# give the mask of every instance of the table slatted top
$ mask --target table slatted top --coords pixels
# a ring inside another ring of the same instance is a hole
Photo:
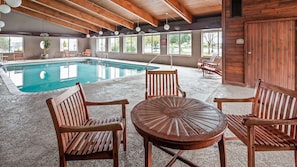
[[[227,126],[226,120],[222,112],[220,112],[217,108],[199,100],[190,98],[176,97],[166,97],[156,98],[145,100],[137,104],[133,109],[131,115],[132,121],[137,131],[143,136],[147,136],[153,140],[155,139],[164,142],[185,144],[194,143],[202,141],[204,142],[210,140],[217,138],[222,135]]]

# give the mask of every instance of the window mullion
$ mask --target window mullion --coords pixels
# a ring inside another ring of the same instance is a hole
[[[179,39],[178,37],[179,41],[178,42],[179,48],[179,56],[181,56],[181,45],[180,32],[178,35]]]

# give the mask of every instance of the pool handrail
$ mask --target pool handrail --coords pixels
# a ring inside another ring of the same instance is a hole
[[[147,63],[146,68],[146,70],[149,65],[150,64],[158,57],[162,55],[157,55],[155,56]],[[168,55],[170,56],[171,60],[170,65],[172,70],[173,61],[172,56],[172,55],[173,54]]]

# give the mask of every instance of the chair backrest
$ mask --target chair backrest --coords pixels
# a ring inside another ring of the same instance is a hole
[[[145,96],[146,100],[148,98],[163,96],[178,96],[179,94],[177,87],[179,86],[178,83],[178,74],[177,70],[147,70],[146,73],[146,89]]]
[[[210,58],[211,59],[207,62],[214,62],[216,58],[217,56],[218,58],[218,54],[214,53]]]
[[[217,57],[214,62],[217,63],[217,66],[215,67],[217,71],[222,71],[222,58],[221,57]]]
[[[50,98],[46,100],[55,128],[58,141],[59,149],[60,153],[64,153],[67,146],[69,142],[71,142],[76,133],[61,133],[60,127],[63,125],[76,126],[84,125],[84,124],[89,118],[89,116],[87,108],[85,104],[85,98],[83,90],[81,85],[79,83],[74,86],[70,88],[62,94],[55,98]]]
[[[295,118],[297,117],[297,91],[292,90],[284,88],[264,82],[260,80],[259,80],[257,84],[258,86],[256,90],[255,91],[256,103],[254,103],[253,108],[253,115],[260,118],[265,119],[275,120]],[[284,133],[296,139],[297,139],[297,125],[279,125],[275,127]]]

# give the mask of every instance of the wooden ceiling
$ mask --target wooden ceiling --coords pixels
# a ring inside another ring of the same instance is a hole
[[[133,31],[138,24],[143,26],[148,25],[152,27],[158,27],[163,26],[167,16],[169,24],[178,21],[183,21],[188,24],[193,24],[198,18],[208,16],[218,16],[221,12],[222,4],[222,0],[50,0],[22,0],[22,5],[17,8],[13,8],[13,10],[44,20],[63,26],[83,34],[89,34],[98,33],[100,30],[107,31],[107,30],[112,32],[124,28]]]

